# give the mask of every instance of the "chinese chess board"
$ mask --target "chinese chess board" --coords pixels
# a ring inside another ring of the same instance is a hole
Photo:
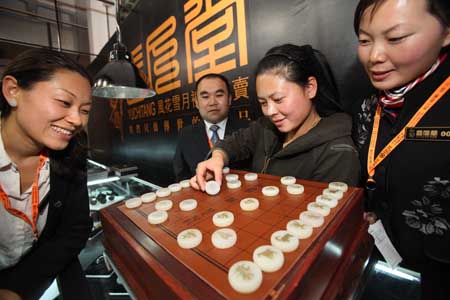
[[[238,189],[229,189],[224,181],[218,195],[210,196],[203,192],[190,188],[186,188],[150,203],[143,203],[140,207],[133,209],[126,208],[124,204],[118,207],[131,221],[163,248],[227,299],[265,299],[272,295],[281,281],[299,261],[307,255],[312,245],[318,241],[321,235],[334,218],[346,205],[349,200],[357,195],[357,188],[350,187],[336,207],[332,208],[323,225],[314,229],[311,237],[300,240],[300,246],[293,252],[284,254],[285,262],[281,269],[272,273],[263,273],[263,281],[259,289],[250,294],[240,294],[232,289],[228,280],[228,270],[236,262],[242,260],[252,260],[253,251],[260,245],[270,245],[270,238],[273,232],[280,230],[286,230],[286,224],[291,220],[298,219],[300,213],[307,210],[308,203],[314,202],[316,198],[329,185],[322,183],[300,180],[295,183],[303,184],[305,191],[300,195],[292,195],[287,192],[286,186],[282,185],[278,176],[258,174],[258,179],[254,181],[244,181],[244,172],[234,171],[230,172],[238,175],[243,185]],[[226,210],[233,213],[235,218],[234,223],[228,227],[235,230],[237,234],[237,242],[233,247],[226,249],[216,249],[211,242],[211,234],[219,228],[212,223],[212,216],[217,212]],[[177,242],[177,234],[188,228],[197,228],[202,232],[203,238],[200,245],[192,249],[182,249]],[[155,210],[155,203],[164,199],[169,199],[173,201],[173,207],[168,212],[169,217],[164,223],[157,225],[148,224],[147,215]],[[240,201],[248,197],[258,198],[260,204],[256,211],[243,211],[240,207]],[[183,200],[192,198],[198,201],[198,207],[191,211],[181,211],[178,204]],[[262,194],[262,187],[274,185],[279,187],[280,193],[276,196],[269,197]]]

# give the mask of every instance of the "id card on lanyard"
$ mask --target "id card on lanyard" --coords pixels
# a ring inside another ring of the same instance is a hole
[[[367,196],[373,199],[376,188],[376,183],[374,179],[375,171],[376,167],[387,157],[391,154],[394,149],[404,140],[405,140],[407,129],[416,126],[423,117],[446,93],[450,87],[450,75],[432,94],[419,109],[399,133],[384,147],[379,154],[375,158],[375,150],[378,134],[381,115],[381,106],[378,104],[375,112],[373,128],[369,146],[367,162],[367,171],[369,176],[366,185]],[[402,258],[395,248],[388,236],[380,219],[375,223],[370,225],[368,231],[373,237],[377,248],[391,267],[394,268],[402,261]]]
[[[8,196],[0,185],[0,199],[6,211],[19,218],[20,218],[30,225],[33,231],[34,237],[38,239],[37,219],[39,212],[39,176],[40,172],[46,161],[48,157],[47,154],[40,154],[38,165],[32,186],[31,201],[32,199],[32,213],[31,220],[25,213],[21,211],[11,207],[11,204]]]
[[[368,152],[367,165],[368,179],[366,183],[366,188],[368,192],[373,192],[376,188],[376,183],[374,179],[375,171],[376,167],[387,157],[391,154],[394,149],[406,138],[406,132],[408,128],[415,127],[427,112],[445,95],[450,88],[450,75],[433,93],[425,102],[396,136],[383,148],[379,154],[375,157],[375,153],[376,143],[378,135],[381,116],[381,107],[378,103],[374,118],[374,122]]]

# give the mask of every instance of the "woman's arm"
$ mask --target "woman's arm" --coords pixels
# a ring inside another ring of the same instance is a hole
[[[256,145],[261,136],[263,129],[263,119],[258,119],[260,120],[250,123],[249,127],[240,129],[236,131],[231,135],[225,137],[224,140],[218,142],[214,149],[219,149],[226,153],[228,161],[226,163],[233,161],[238,161],[247,159],[253,156]]]
[[[211,158],[198,164],[196,172],[196,175],[191,178],[191,187],[205,191],[206,180],[213,178],[221,185],[222,179],[222,173],[223,167],[231,161],[243,160],[252,156],[257,142],[257,139],[262,130],[260,122],[252,122],[248,128],[241,129],[226,137],[223,141],[219,141],[213,149],[212,151]]]
[[[351,186],[358,186],[360,183],[360,163],[358,158],[358,154],[349,137],[348,141],[334,142],[326,145],[326,148],[317,160],[317,167],[312,176],[311,180],[325,182],[339,181],[344,182]]]

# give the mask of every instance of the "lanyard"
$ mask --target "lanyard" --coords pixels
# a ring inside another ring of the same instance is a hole
[[[367,169],[369,177],[367,181],[369,186],[373,186],[375,183],[373,177],[375,173],[375,168],[404,140],[406,132],[406,128],[415,127],[422,118],[442,97],[450,88],[450,75],[433,93],[419,109],[404,127],[383,149],[375,159],[375,148],[378,134],[381,115],[381,107],[378,103],[374,119],[373,128],[368,152]]]
[[[11,208],[9,199],[0,184],[0,199],[4,206],[7,211],[15,216],[20,218],[30,225],[32,228],[35,238],[39,237],[38,236],[37,223],[38,212],[39,198],[39,194],[38,183],[40,171],[45,163],[48,157],[46,154],[40,154],[38,166],[32,186],[32,220],[29,219],[27,215],[23,212],[13,208]]]
[[[208,143],[211,150],[214,146],[211,141],[211,140],[208,136],[207,134]]]

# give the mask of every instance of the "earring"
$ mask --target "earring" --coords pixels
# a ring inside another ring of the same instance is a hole
[[[17,102],[15,98],[11,98],[8,102],[11,107],[17,107]]]

